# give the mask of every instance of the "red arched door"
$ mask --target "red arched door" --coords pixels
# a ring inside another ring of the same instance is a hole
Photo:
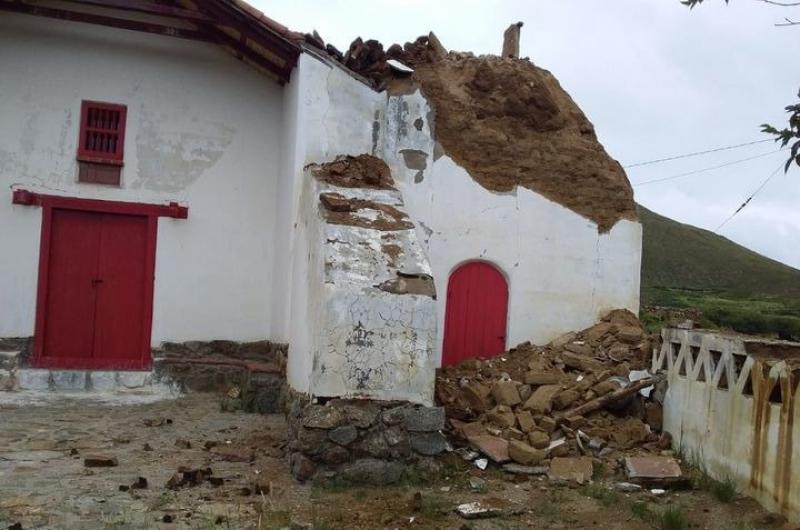
[[[505,350],[505,342],[508,300],[508,288],[506,280],[496,268],[484,262],[470,262],[459,267],[450,276],[447,294],[442,365],[452,365],[469,358],[495,356]]]

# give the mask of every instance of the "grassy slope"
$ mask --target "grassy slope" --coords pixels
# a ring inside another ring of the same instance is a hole
[[[642,304],[697,308],[703,311],[708,320],[704,325],[714,325],[749,333],[776,334],[785,338],[800,338],[800,271],[756,253],[712,232],[680,223],[659,215],[640,206],[640,213],[643,229]]]

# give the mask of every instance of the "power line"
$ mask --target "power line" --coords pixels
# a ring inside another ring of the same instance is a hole
[[[784,163],[782,162],[758,187],[737,209],[737,210],[721,223],[714,231],[716,233],[726,224],[748,205],[751,201],[768,183],[784,166]]]
[[[625,169],[670,161],[697,156],[706,154],[738,148],[762,143],[770,141],[774,141],[774,139],[769,138],[766,139],[722,147],[707,150],[673,156],[665,158],[641,162],[625,166],[623,166]]]
[[[640,182],[632,184],[634,187],[671,180],[704,172],[722,168],[771,155],[786,150],[784,149],[778,149],[778,150],[760,154],[750,157],[737,160],[714,166],[704,168],[692,171],[655,179]]]

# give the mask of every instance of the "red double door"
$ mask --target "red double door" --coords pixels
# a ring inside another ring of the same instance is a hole
[[[34,364],[41,367],[57,368],[108,369],[144,369],[150,366],[149,344],[151,319],[154,247],[149,236],[154,227],[147,216],[130,215],[52,208],[44,220],[37,321],[37,332]]]
[[[448,285],[442,362],[444,366],[456,364],[466,359],[479,357],[484,358],[494,356],[505,350],[508,303],[508,285],[502,273],[488,263],[480,262],[471,262],[461,266],[451,274]]]

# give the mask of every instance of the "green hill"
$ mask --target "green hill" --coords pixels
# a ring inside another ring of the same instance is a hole
[[[774,335],[784,338],[800,339],[800,271],[752,251],[712,232],[674,221],[640,206],[639,211],[643,229],[642,285],[642,306],[690,307],[700,309],[706,317],[702,325],[733,329],[740,332]]]

